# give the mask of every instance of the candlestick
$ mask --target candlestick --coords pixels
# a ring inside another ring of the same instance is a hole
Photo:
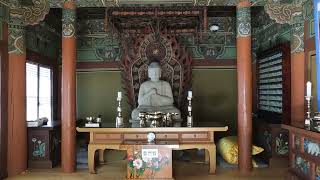
[[[311,91],[312,85],[310,81],[308,81],[306,85],[307,89],[306,88],[306,93],[307,95],[306,96],[310,97],[311,95]]]
[[[121,101],[122,97],[122,92],[118,92],[117,96],[118,94],[117,99],[117,100],[120,99]]]
[[[312,121],[311,114],[311,100],[312,96],[305,96],[307,103],[307,113],[306,111],[307,117],[305,119],[305,127],[310,130],[311,122]]]
[[[188,104],[188,110],[187,123],[187,127],[193,127],[193,121],[192,112],[192,91],[189,91],[188,90],[188,98],[187,96]],[[190,92],[191,92],[190,94],[189,92]]]
[[[117,112],[118,113],[116,119],[116,126],[117,128],[124,127],[124,124],[122,116],[121,100],[122,94],[121,92],[118,92],[118,96],[117,99],[118,103]]]

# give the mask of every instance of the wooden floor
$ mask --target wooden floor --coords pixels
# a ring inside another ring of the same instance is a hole
[[[253,180],[261,180],[265,179],[271,180],[284,179],[286,171],[286,169],[282,168],[264,168],[254,169],[253,172],[246,176],[242,176],[237,169],[230,168],[226,169],[218,168],[216,175],[208,175],[207,171],[208,169],[208,165],[199,163],[175,162],[174,176],[176,180],[213,180],[211,179],[220,180],[230,180],[234,179]],[[102,165],[97,168],[97,174],[89,174],[87,169],[79,169],[76,173],[68,174],[62,173],[60,168],[49,169],[43,170],[30,170],[20,175],[15,177],[7,178],[9,180],[45,180],[87,180],[118,180],[125,179],[126,167],[126,163],[123,159],[122,161],[114,162],[108,164]]]
[[[237,168],[220,168],[218,167],[215,175],[208,175],[209,165],[203,163],[203,159],[192,156],[191,162],[184,161],[180,160],[175,160],[173,165],[174,169],[174,176],[176,180],[213,180],[211,179],[220,180],[265,180],[281,180],[285,179],[285,175],[288,170],[285,168],[258,168],[254,169],[251,173],[246,176],[240,174]],[[48,169],[42,170],[29,170],[25,172],[25,173],[15,177],[7,178],[9,180],[78,180],[120,180],[125,179],[126,173],[126,160],[124,160],[126,156],[126,152],[116,151],[105,151],[105,158],[110,162],[105,164],[97,167],[97,174],[89,174],[87,168],[82,169],[78,169],[76,173],[68,174],[62,173],[61,168]]]

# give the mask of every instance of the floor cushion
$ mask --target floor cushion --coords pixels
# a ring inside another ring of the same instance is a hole
[[[223,159],[227,162],[231,164],[238,164],[238,147],[237,136],[229,136],[221,139],[219,141],[217,145],[217,147],[218,151]],[[253,145],[252,148],[252,155],[255,155],[260,153],[263,152],[264,149],[260,147]],[[253,160],[253,166],[255,167],[257,166],[255,162]]]

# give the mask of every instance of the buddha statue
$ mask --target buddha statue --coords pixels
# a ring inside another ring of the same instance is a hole
[[[138,108],[134,109],[131,115],[133,121],[139,121],[139,112],[147,112],[154,113],[152,112],[171,113],[177,113],[171,118],[181,123],[181,114],[179,110],[173,105],[174,101],[171,87],[169,83],[160,79],[161,75],[161,68],[160,64],[156,62],[152,62],[148,67],[148,77],[151,79],[142,83],[139,90],[138,101]],[[133,128],[138,126],[133,124]],[[179,126],[177,123],[175,123],[175,126]]]

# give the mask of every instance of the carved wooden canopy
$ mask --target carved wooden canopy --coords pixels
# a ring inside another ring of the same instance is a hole
[[[156,61],[160,63],[162,71],[162,79],[170,83],[173,93],[175,105],[181,110],[184,106],[186,102],[186,97],[187,91],[191,88],[192,64],[192,59],[184,47],[181,47],[175,36],[175,35],[167,33],[164,29],[155,33],[151,27],[147,27],[144,34],[141,34],[130,42],[130,37],[122,40],[123,51],[121,63],[122,71],[122,79],[129,103],[132,109],[137,108],[137,99],[140,86],[144,81],[148,80],[147,71],[148,66],[151,62]]]

